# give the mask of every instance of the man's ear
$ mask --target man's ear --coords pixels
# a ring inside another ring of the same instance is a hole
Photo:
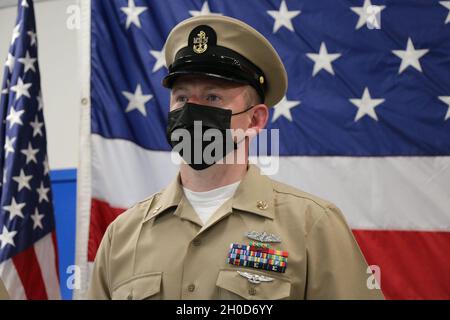
[[[264,104],[258,104],[253,107],[253,110],[251,122],[249,129],[251,129],[255,130],[258,134],[261,129],[264,129],[268,121],[269,116],[269,112],[268,107]]]

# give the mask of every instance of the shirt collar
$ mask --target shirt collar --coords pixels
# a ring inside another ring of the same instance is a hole
[[[246,173],[235,193],[232,200],[232,208],[238,210],[252,213],[272,219],[274,218],[274,203],[273,188],[271,180],[266,176],[261,174],[260,170],[257,166],[250,164]],[[180,174],[178,173],[177,177],[160,193],[156,195],[146,216],[143,223],[159,215],[172,207],[182,206],[186,201],[181,183]],[[181,217],[180,210],[176,209],[175,213]]]
[[[274,220],[274,205],[273,186],[271,180],[266,176],[261,174],[260,170],[256,165],[250,164],[247,172],[235,193],[232,202],[232,208],[260,215]]]

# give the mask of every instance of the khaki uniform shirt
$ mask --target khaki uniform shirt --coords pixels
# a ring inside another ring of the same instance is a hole
[[[261,174],[256,166],[250,165],[234,196],[223,204],[204,226],[184,195],[179,176],[164,190],[139,203],[121,215],[108,227],[97,253],[88,295],[89,299],[338,299],[378,299],[384,297],[379,289],[368,289],[367,264],[341,212],[332,204],[289,186],[272,180]],[[274,249],[288,251],[289,256],[285,273],[227,264],[226,260],[231,243],[248,244],[249,240],[245,234],[250,231],[265,232],[280,236],[281,242],[272,244]],[[272,277],[273,281],[255,284],[239,274],[237,270]]]
[[[9,299],[8,293],[1,279],[0,280],[0,300],[5,300]]]

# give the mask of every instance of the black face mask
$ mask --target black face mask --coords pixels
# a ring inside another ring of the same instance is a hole
[[[169,112],[167,131],[167,139],[172,148],[179,152],[182,158],[195,170],[202,170],[211,166],[231,152],[238,148],[230,131],[231,117],[245,112],[251,109],[253,105],[243,111],[233,114],[231,110],[208,106],[200,105],[187,102],[183,107]]]

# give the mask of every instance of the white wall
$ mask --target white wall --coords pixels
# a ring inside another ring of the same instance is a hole
[[[80,88],[78,70],[79,63],[78,58],[77,31],[68,29],[65,24],[68,17],[66,11],[68,6],[76,4],[78,0],[53,0],[35,3],[35,10],[37,29],[39,63],[41,72],[41,81],[44,106],[44,114],[48,138],[49,164],[51,169],[76,168],[78,163],[79,110]],[[16,17],[16,7],[0,8],[0,60],[2,65],[6,58]],[[3,77],[3,66],[0,70],[0,82]]]

